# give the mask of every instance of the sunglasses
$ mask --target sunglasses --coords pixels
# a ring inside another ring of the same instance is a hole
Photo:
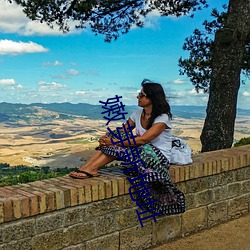
[[[138,95],[140,98],[145,97],[147,96],[141,92],[139,92]]]

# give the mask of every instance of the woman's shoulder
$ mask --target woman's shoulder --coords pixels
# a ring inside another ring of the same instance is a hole
[[[131,116],[137,116],[141,115],[142,111],[142,109],[138,109],[134,111]]]
[[[171,127],[171,119],[169,115],[165,113],[163,114],[162,114],[155,118],[153,124],[160,122],[162,122],[166,124],[170,129]]]
[[[168,114],[164,113],[160,115],[155,118],[155,121],[157,119],[161,119],[166,120],[164,119],[171,120],[170,116]]]

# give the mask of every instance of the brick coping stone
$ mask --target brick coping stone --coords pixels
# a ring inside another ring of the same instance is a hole
[[[100,170],[100,176],[94,178],[81,180],[72,178],[67,176],[11,186],[0,187],[0,223],[12,221],[66,208],[101,200],[128,194],[130,185],[122,171],[121,166],[116,168]],[[208,152],[200,154],[194,155],[192,164],[181,166],[171,165],[170,170],[170,175],[173,182],[177,183],[208,176],[245,167],[250,165],[250,145]]]

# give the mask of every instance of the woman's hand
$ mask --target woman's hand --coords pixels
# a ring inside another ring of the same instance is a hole
[[[102,137],[99,139],[99,145],[102,146],[108,146],[113,145],[111,141],[111,138],[106,135]]]

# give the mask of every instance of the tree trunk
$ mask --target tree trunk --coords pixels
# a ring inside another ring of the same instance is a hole
[[[212,51],[212,75],[210,85],[210,90],[208,103],[206,112],[207,113],[204,125],[200,139],[202,144],[202,152],[211,151],[231,147],[233,143],[238,91],[240,86],[240,76],[243,57],[248,36],[250,32],[250,0],[229,0],[228,18],[223,29],[217,31]]]

